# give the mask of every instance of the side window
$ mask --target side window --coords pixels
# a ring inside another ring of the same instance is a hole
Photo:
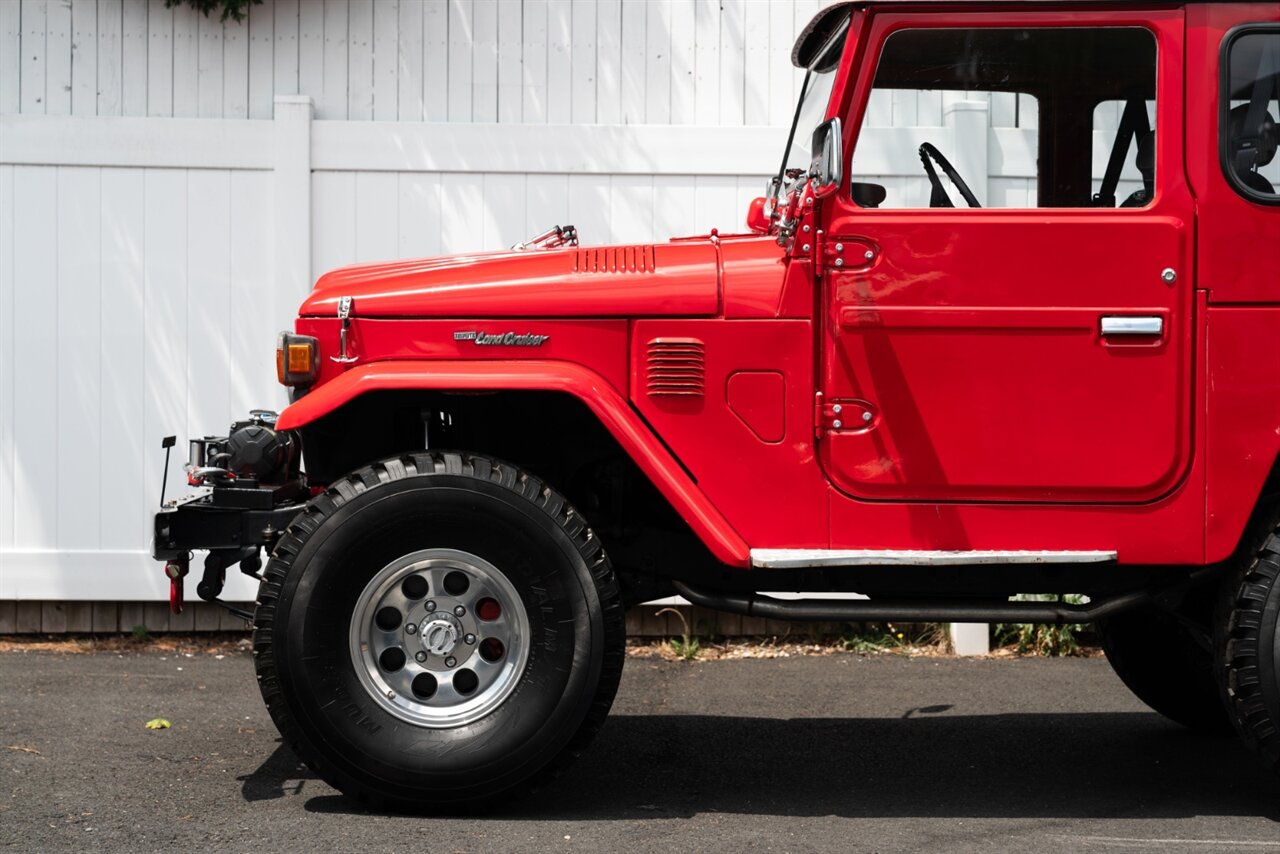
[[[941,207],[1044,208],[1083,207],[1143,207],[1153,199],[1155,181],[1156,43],[1152,32],[1138,27],[1056,27],[1052,28],[902,29],[885,40],[851,165],[853,202],[865,207],[902,208]]]
[[[1222,108],[1219,120],[1219,128],[1222,164],[1228,180],[1240,194],[1252,200],[1272,204],[1280,203],[1280,158],[1275,157],[1280,136],[1276,123],[1280,110],[1280,27],[1248,27],[1229,35],[1224,46],[1223,89],[1220,97]]]

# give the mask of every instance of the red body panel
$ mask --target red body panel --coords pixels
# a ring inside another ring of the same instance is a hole
[[[781,310],[783,284],[786,270],[786,253],[772,237],[756,237],[749,239],[720,241],[720,250],[722,267],[724,318],[772,318],[789,315]],[[807,307],[802,316],[808,317]]]
[[[1280,452],[1280,305],[1268,307],[1211,307],[1208,312],[1208,341],[1206,365],[1211,384],[1206,407],[1208,417],[1206,469],[1208,473],[1207,502],[1207,561],[1226,559],[1238,543],[1268,472]]]
[[[827,539],[826,482],[815,458],[813,420],[812,329],[808,321],[777,320],[730,323],[714,320],[648,320],[633,324],[631,402],[696,478],[699,487],[735,527],[742,525],[751,546],[825,547]],[[645,378],[648,344],[655,339],[695,339],[705,347],[705,394],[688,396],[665,396],[649,392]],[[741,371],[780,372],[786,377],[781,414],[784,436],[781,442],[764,442],[728,404],[729,378]]]
[[[282,413],[277,426],[281,429],[295,429],[369,391],[425,388],[432,389],[473,390],[505,389],[567,392],[582,400],[607,428],[719,559],[734,566],[747,564],[747,546],[708,499],[690,480],[677,463],[628,406],[625,399],[605,379],[583,367],[567,363],[528,361],[506,361],[481,364],[469,361],[388,361],[358,366],[312,392]]]
[[[716,250],[706,239],[681,243],[497,253],[345,267],[323,275],[300,309],[300,315],[333,316],[340,297],[353,297],[357,315],[367,317],[585,317],[669,315],[710,316],[719,311]]]
[[[914,500],[1149,502],[1167,493],[1186,470],[1190,456],[1191,276],[1171,287],[1159,279],[1163,267],[1191,270],[1190,233],[1183,220],[1143,214],[1136,219],[1096,214],[1027,217],[997,212],[920,215],[858,211],[832,218],[833,235],[856,235],[877,244],[874,262],[850,272],[828,271],[823,300],[829,311],[824,327],[825,368],[821,387],[829,403],[858,400],[868,406],[873,420],[846,419],[823,446],[822,462],[835,483],[852,496]],[[1103,317],[1158,317],[1165,327],[1162,335],[1108,339],[1099,333]]]
[[[586,319],[474,320],[462,321],[431,318],[365,318],[355,317],[348,335],[348,350],[358,361],[342,365],[326,358],[321,359],[319,383],[324,384],[354,367],[372,361],[427,359],[491,361],[510,360],[514,355],[528,355],[544,361],[558,361],[587,365],[621,393],[626,394],[629,374],[627,321]],[[545,342],[534,350],[521,354],[519,348],[500,346],[480,346],[471,340],[455,340],[455,332],[473,332],[497,335],[513,332],[547,336]],[[319,338],[321,353],[338,353],[340,325],[335,318],[303,317],[296,322],[296,332]]]
[[[1234,548],[1280,450],[1280,208],[1246,203],[1224,181],[1217,156],[1218,47],[1229,26],[1242,20],[1280,20],[1275,4],[1189,6],[1182,10],[1006,6],[999,13],[945,12],[941,4],[857,10],[830,109],[844,118],[846,152],[853,152],[879,44],[891,28],[921,21],[933,26],[1116,24],[1145,26],[1158,35],[1157,198],[1135,210],[876,211],[830,197],[804,221],[849,248],[850,265],[818,271],[810,250],[780,248],[772,237],[701,237],[654,246],[514,252],[348,268],[324,276],[302,309],[298,330],[319,337],[325,361],[318,385],[281,416],[281,427],[298,427],[374,388],[554,389],[582,398],[720,560],[745,566],[748,548],[1116,550],[1123,564],[1195,564],[1222,559]],[[1111,341],[1099,333],[1103,315],[1160,318],[1160,335]],[[539,348],[479,347],[454,332],[547,334]],[[327,361],[338,349],[337,299],[353,296],[352,367]],[[1175,284],[1161,280],[1166,266],[1177,271]]]

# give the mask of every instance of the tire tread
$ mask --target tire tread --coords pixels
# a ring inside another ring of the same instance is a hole
[[[1238,733],[1272,771],[1280,774],[1280,730],[1265,695],[1261,669],[1269,664],[1261,643],[1265,607],[1280,576],[1280,519],[1271,526],[1261,545],[1242,563],[1242,568],[1223,586],[1218,623],[1223,634],[1218,640],[1216,664],[1225,705]]]
[[[381,461],[351,472],[311,500],[289,525],[268,560],[259,589],[254,618],[252,648],[257,679],[267,710],[289,748],[323,781],[374,809],[414,810],[422,807],[389,799],[330,766],[307,750],[285,700],[272,644],[279,599],[296,558],[306,542],[334,512],[367,489],[411,477],[429,477],[437,474],[471,477],[497,485],[525,499],[552,519],[572,540],[589,569],[600,599],[604,632],[604,652],[597,688],[578,730],[554,760],[513,789],[500,793],[501,798],[519,797],[556,778],[584,750],[602,726],[616,694],[625,660],[624,612],[620,588],[610,562],[591,528],[557,491],[512,465],[485,456],[451,451],[425,451]]]

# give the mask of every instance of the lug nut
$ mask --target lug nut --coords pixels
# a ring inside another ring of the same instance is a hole
[[[466,610],[464,606],[459,605],[454,608],[454,613],[457,617],[461,617],[466,614]]]
[[[408,623],[405,627],[406,633],[411,634],[415,634],[417,630],[417,625],[413,623]]]
[[[476,635],[468,633],[464,636],[464,640],[466,644],[471,645],[475,644],[476,640]]]
[[[428,612],[432,612],[436,610],[436,604],[434,600],[429,600],[425,603],[425,607]]]
[[[423,651],[418,651],[415,655],[415,659],[420,663],[427,661],[427,653]]]
[[[445,664],[449,667],[454,667],[457,663],[456,657],[450,656],[445,659]]]

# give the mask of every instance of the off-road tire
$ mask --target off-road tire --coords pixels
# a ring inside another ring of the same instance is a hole
[[[1242,738],[1273,772],[1280,772],[1280,625],[1280,526],[1274,522],[1268,526],[1263,540],[1224,583],[1215,621],[1215,662],[1219,685],[1228,714]]]
[[[375,463],[335,482],[296,517],[278,543],[266,567],[258,596],[252,640],[258,681],[266,706],[286,743],[321,778],[350,797],[376,809],[417,812],[483,805],[521,793],[553,777],[584,749],[606,718],[618,685],[626,650],[620,589],[603,548],[581,516],[556,491],[509,464],[478,455],[454,452],[423,452]],[[453,728],[426,728],[394,717],[363,691],[348,645],[355,596],[393,554],[433,548],[465,549],[493,563],[512,582],[529,615],[531,650],[514,693],[481,719]]]
[[[1222,702],[1215,672],[1213,653],[1196,640],[1189,628],[1169,613],[1153,608],[1145,608],[1100,621],[1096,625],[1107,660],[1124,684],[1141,700],[1155,711],[1171,720],[1196,731],[1208,734],[1230,734],[1232,725]],[[1199,589],[1191,594],[1207,592]]]

